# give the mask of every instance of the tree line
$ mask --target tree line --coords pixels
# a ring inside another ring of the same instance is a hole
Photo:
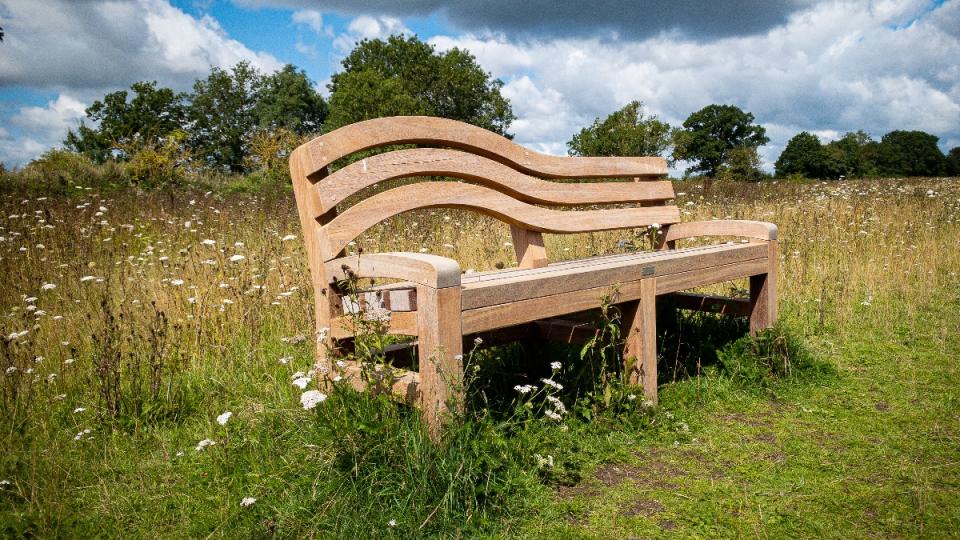
[[[508,100],[501,93],[503,83],[485,72],[470,53],[456,48],[443,52],[411,35],[359,41],[328,83],[329,99],[324,99],[304,72],[289,64],[273,73],[262,73],[244,61],[228,69],[212,68],[208,76],[194,82],[191,92],[177,92],[153,82],[139,81],[126,90],[109,93],[86,109],[87,121],[69,132],[64,142],[66,149],[98,163],[122,163],[133,182],[169,184],[191,171],[238,173],[267,172],[278,180],[286,178],[286,154],[308,138],[357,121],[391,115],[430,115],[464,121],[510,137],[509,128],[515,118]],[[755,181],[770,177],[761,170],[758,149],[769,142],[763,127],[756,123],[753,114],[732,105],[713,104],[693,113],[676,128],[645,112],[642,102],[634,101],[577,132],[567,144],[570,155],[658,155],[690,164],[687,175]],[[920,131],[888,132],[879,142],[860,130],[823,145],[814,134],[802,132],[791,139],[774,165],[776,177],[838,178],[843,177],[960,175],[960,147],[942,154],[937,137]]]

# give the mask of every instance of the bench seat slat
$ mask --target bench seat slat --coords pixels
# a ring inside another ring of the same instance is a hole
[[[485,157],[451,149],[420,148],[400,150],[377,155],[357,161],[327,176],[314,185],[320,199],[322,212],[327,212],[345,199],[363,189],[387,180],[423,176],[443,176],[472,181],[503,191],[518,199],[530,202],[563,205],[602,204],[640,202],[661,202],[675,197],[672,182],[664,180],[653,181],[660,176],[643,176],[644,182],[598,182],[576,183],[548,181],[528,175]]]
[[[340,251],[363,232],[389,217],[414,209],[444,207],[469,209],[494,217],[512,225],[539,232],[574,233],[643,227],[656,223],[665,224],[678,222],[680,217],[677,206],[661,206],[563,211],[540,208],[485,187],[458,182],[430,182],[402,186],[375,195],[351,207],[324,226],[320,245],[322,258],[326,261],[336,258]]]
[[[316,138],[302,146],[306,149],[306,175],[312,176],[337,160],[354,153],[385,145],[410,144],[427,144],[467,150],[496,160],[533,175],[549,178],[622,178],[650,175],[663,175],[667,173],[666,160],[660,157],[570,157],[550,156],[529,150],[497,134],[469,124],[442,118],[419,116],[407,116],[372,119],[348,125]]]

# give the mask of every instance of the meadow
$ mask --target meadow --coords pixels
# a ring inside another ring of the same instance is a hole
[[[612,404],[575,391],[567,377],[580,351],[548,345],[498,347],[475,355],[475,402],[445,440],[431,445],[416,414],[385,398],[340,389],[310,411],[302,408],[296,379],[311,375],[313,351],[312,293],[292,193],[285,189],[251,194],[205,191],[158,194],[71,185],[64,194],[0,193],[0,400],[0,534],[12,537],[492,537],[552,538],[671,537],[951,537],[960,529],[960,181],[956,179],[900,179],[843,182],[675,183],[684,220],[723,218],[768,220],[780,225],[780,325],[794,369],[772,375],[751,364],[750,342],[728,343],[743,326],[702,315],[679,318],[661,339],[661,405],[647,408],[630,387],[617,387]],[[402,215],[368,232],[352,249],[427,251],[456,258],[464,269],[480,271],[515,264],[507,226],[474,214],[438,209]],[[645,247],[646,232],[547,236],[552,261]],[[558,395],[570,412],[557,423],[511,389],[528,374],[552,371],[567,389]],[[742,292],[745,283],[725,283],[720,292]]]

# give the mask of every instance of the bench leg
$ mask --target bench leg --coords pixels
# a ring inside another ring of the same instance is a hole
[[[455,406],[462,406],[463,400],[462,392],[463,372],[461,318],[461,291],[459,286],[439,289],[419,286],[417,290],[417,315],[421,408],[432,438],[438,439],[441,433],[443,418],[451,403]]]
[[[626,329],[626,338],[623,354],[629,384],[642,384],[645,399],[657,404],[657,360],[656,337],[656,278],[641,279],[641,295],[640,300],[626,303],[622,307],[624,329]]]
[[[768,273],[750,277],[750,315],[749,319],[750,333],[754,334],[763,329],[771,327],[777,318],[777,268],[778,258],[776,241],[768,241],[768,256],[769,266]]]

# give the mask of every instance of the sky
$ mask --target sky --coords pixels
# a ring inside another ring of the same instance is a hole
[[[399,33],[414,34],[442,51],[455,47],[470,51],[484,69],[500,80],[517,117],[510,129],[518,143],[545,153],[564,154],[571,135],[635,99],[644,102],[647,112],[675,126],[690,114],[712,103],[735,105],[751,112],[771,140],[760,152],[768,171],[788,140],[800,131],[813,132],[825,143],[849,131],[864,130],[876,139],[894,129],[923,130],[939,137],[942,151],[960,145],[960,0],[840,1],[792,0],[662,0],[650,1],[618,0],[567,1],[553,0],[183,0],[0,0],[0,24],[6,35],[0,46],[0,162],[19,167],[51,148],[59,147],[68,129],[78,126],[88,105],[105,94],[147,79],[185,92],[213,66],[227,68],[245,59],[267,73],[290,63],[304,70],[326,96],[329,79],[358,40]]]

